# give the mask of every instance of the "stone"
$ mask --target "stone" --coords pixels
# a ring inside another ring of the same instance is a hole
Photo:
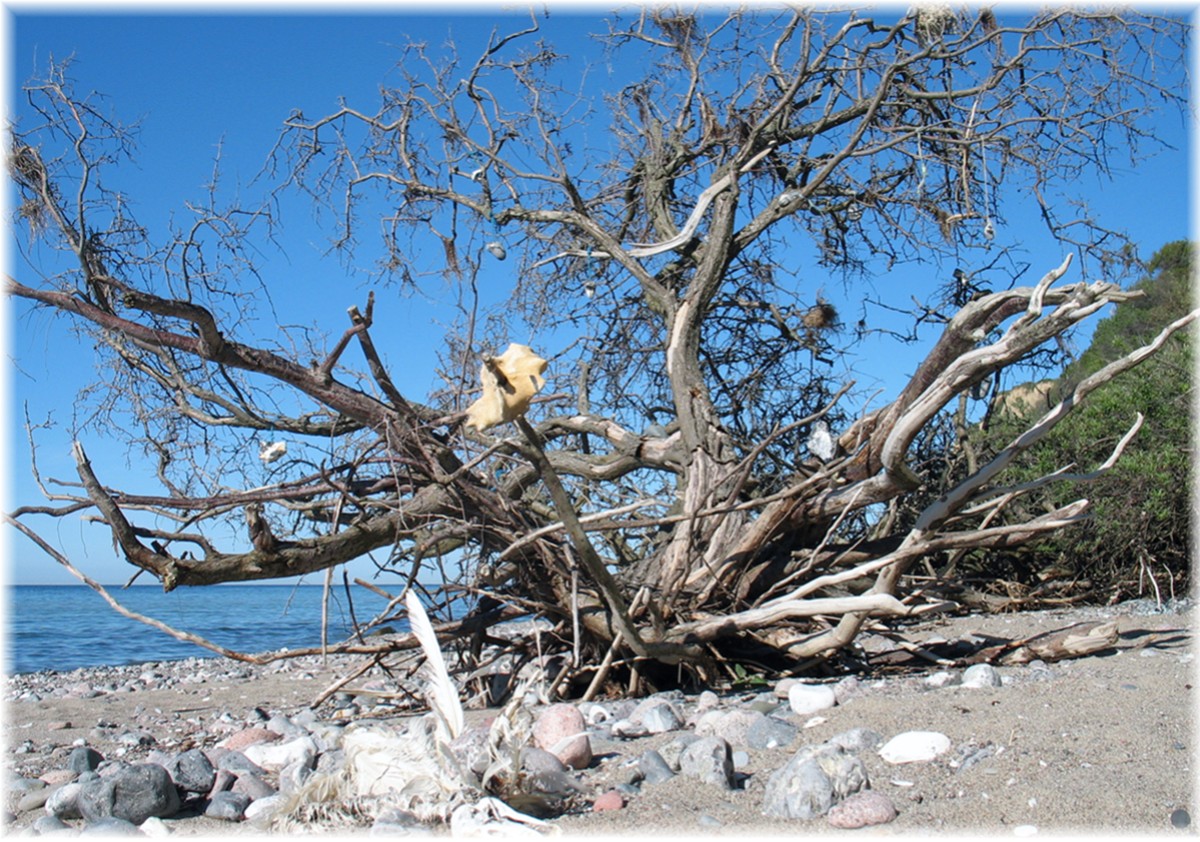
[[[758,722],[766,718],[762,712],[746,709],[737,709],[723,713],[714,719],[706,720],[703,724],[697,723],[697,734],[704,736],[716,736],[721,738],[731,745],[742,746],[747,745],[747,737],[749,729]]]
[[[862,686],[858,676],[848,676],[838,681],[833,687],[836,703],[838,705],[843,705],[848,700],[858,695],[862,692]]]
[[[950,739],[943,734],[931,731],[908,731],[895,736],[879,749],[879,755],[888,763],[899,764],[930,761],[949,750],[951,746]]]
[[[962,675],[961,686],[968,688],[994,688],[1003,686],[1002,678],[998,670],[991,665],[982,663],[973,665],[967,668]]]
[[[32,823],[32,828],[36,835],[40,836],[53,835],[75,835],[76,830],[57,816],[47,815],[38,818]]]
[[[702,736],[689,732],[681,732],[673,737],[671,741],[659,747],[658,752],[671,769],[677,772],[680,768],[680,758],[682,753],[687,746]]]
[[[829,824],[836,828],[851,829],[887,823],[896,818],[897,812],[893,803],[887,795],[873,790],[865,790],[851,795],[830,809],[826,817]]]
[[[294,719],[281,714],[275,714],[269,718],[265,725],[266,729],[278,734],[285,740],[291,740],[303,737],[308,735],[308,729]]]
[[[621,793],[615,790],[609,790],[595,799],[592,808],[594,812],[602,812],[622,809],[625,805],[625,800]]]
[[[745,745],[752,749],[770,749],[789,746],[795,738],[798,732],[797,727],[791,723],[774,716],[763,716],[752,723],[746,732]]]
[[[246,772],[238,775],[229,791],[246,795],[252,800],[256,800],[277,794],[277,790],[258,775]]]
[[[216,763],[217,769],[230,771],[239,775],[246,773],[266,777],[267,771],[251,761],[240,751],[233,750],[222,753]]]
[[[289,794],[298,790],[313,773],[313,769],[299,760],[282,769],[279,773],[279,792]]]
[[[94,771],[105,758],[95,749],[85,746],[81,746],[73,749],[68,758],[67,767],[78,774],[88,771]]]
[[[81,831],[79,835],[116,836],[131,836],[142,835],[136,824],[128,820],[113,816],[105,816],[89,822]]]
[[[171,758],[165,766],[176,786],[188,793],[209,793],[213,788],[216,776],[216,769],[206,755],[199,749],[190,749]]]
[[[144,835],[156,838],[164,838],[173,835],[173,832],[168,824],[158,817],[150,817],[139,825],[139,829]]]
[[[521,765],[524,772],[533,775],[545,773],[559,773],[566,772],[568,768],[557,756],[552,753],[536,747],[527,747],[521,753]]]
[[[634,722],[640,721],[649,734],[657,734],[677,730],[683,727],[684,721],[677,708],[669,702],[664,700],[654,700],[656,703],[643,710],[639,718],[635,710]]]
[[[246,821],[259,825],[270,821],[271,817],[286,803],[287,799],[284,795],[275,795],[253,801],[245,810],[244,815]]]
[[[638,768],[644,780],[648,783],[655,784],[663,782],[675,776],[670,766],[660,753],[654,750],[646,750],[638,759]]]
[[[76,819],[81,818],[78,805],[78,800],[83,784],[78,782],[72,782],[50,791],[44,803],[46,813],[59,819]]]
[[[218,743],[218,747],[234,751],[243,751],[250,746],[266,742],[275,742],[281,739],[280,734],[263,727],[251,727],[236,732]]]
[[[139,824],[152,816],[167,817],[174,815],[181,806],[178,792],[166,769],[155,764],[136,764],[118,768],[109,776],[82,784],[77,803],[81,817],[91,824],[103,818],[112,817]]]
[[[230,791],[216,793],[210,800],[204,812],[206,817],[227,821],[241,821],[244,817],[246,808],[250,805],[252,800],[249,796],[242,793]]]
[[[248,760],[269,771],[276,771],[295,762],[299,761],[312,768],[319,752],[315,742],[310,736],[305,735],[296,739],[281,743],[256,743],[245,748],[242,752]]]
[[[44,807],[52,794],[62,787],[41,786],[25,792],[17,802],[16,809],[17,813],[22,813],[40,809]]]
[[[883,735],[872,729],[865,727],[856,727],[830,737],[826,742],[832,745],[840,746],[848,752],[855,753],[874,750],[884,743]]]
[[[144,731],[125,731],[117,737],[117,741],[123,745],[135,747],[143,747],[153,745],[157,742],[154,736]]]
[[[575,706],[564,703],[549,705],[538,718],[533,727],[533,741],[535,746],[550,752],[571,769],[584,769],[592,762],[592,751],[583,716]]]
[[[788,696],[789,704],[793,712],[802,716],[810,714],[833,707],[836,703],[836,696],[834,691],[830,686],[821,684],[807,684],[799,683],[791,686]]]
[[[731,747],[724,739],[715,736],[699,737],[684,748],[679,757],[680,773],[724,789],[732,789],[734,782],[734,768]]]
[[[788,763],[773,773],[767,781],[763,805],[764,815],[784,818],[809,820],[826,814],[833,805],[868,785],[867,772],[860,758],[838,746],[826,743],[814,746],[806,746],[795,753]]]

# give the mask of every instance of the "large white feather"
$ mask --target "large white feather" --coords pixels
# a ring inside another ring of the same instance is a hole
[[[464,730],[464,715],[457,688],[450,676],[432,624],[415,592],[410,588],[405,595],[410,626],[426,656],[430,706],[451,740],[457,737]]]

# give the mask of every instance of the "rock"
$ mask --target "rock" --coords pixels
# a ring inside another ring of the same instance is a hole
[[[807,715],[833,707],[836,703],[836,696],[833,689],[827,685],[798,683],[790,687],[788,698],[791,709],[799,715]]]
[[[825,743],[800,749],[786,764],[771,775],[766,785],[763,810],[765,815],[785,818],[809,820],[826,814],[834,804],[868,785],[866,769],[857,755],[848,753],[839,746]]]
[[[835,735],[827,740],[828,744],[840,746],[847,751],[853,753],[874,750],[884,743],[883,735],[872,729],[864,727],[857,727]]]
[[[313,769],[298,760],[279,771],[279,792],[289,794],[299,789],[313,773]]]
[[[715,736],[699,737],[684,748],[679,757],[680,773],[687,776],[698,778],[702,781],[726,789],[732,789],[734,782],[734,769],[731,747],[724,739]]]
[[[535,746],[551,752],[570,768],[577,769],[586,768],[592,762],[592,751],[583,716],[575,706],[563,703],[549,705],[538,718],[533,727],[533,741]]]
[[[250,805],[252,799],[247,795],[237,792],[230,791],[216,793],[210,801],[204,812],[204,816],[227,821],[241,821],[244,817],[246,808]]]
[[[674,736],[671,741],[659,747],[658,752],[672,770],[677,772],[680,768],[680,757],[687,745],[699,739],[700,735],[689,732],[683,732]]]
[[[246,747],[242,753],[253,763],[269,771],[276,771],[295,762],[302,762],[310,768],[314,766],[318,751],[315,741],[308,734],[284,743],[257,743]]]
[[[158,817],[151,817],[139,825],[139,829],[144,835],[156,838],[164,838],[172,835],[173,832],[168,824]]]
[[[293,719],[281,714],[275,714],[269,718],[265,725],[266,729],[278,734],[285,740],[291,740],[306,736],[310,733],[304,726]]]
[[[237,775],[234,772],[223,769],[218,769],[215,774],[212,786],[208,793],[210,797],[217,792],[230,790],[237,779]]]
[[[216,762],[217,769],[230,771],[238,775],[247,773],[263,777],[267,777],[267,771],[251,761],[241,752],[235,750],[223,752]]]
[[[253,801],[244,811],[245,820],[259,825],[268,822],[278,809],[284,805],[287,799],[282,795],[274,795]]]
[[[638,769],[646,782],[653,784],[661,783],[674,777],[674,773],[668,763],[658,751],[646,750],[638,759]]]
[[[490,724],[481,724],[464,729],[450,744],[450,749],[463,767],[473,772],[475,776],[480,777],[485,773],[491,761],[488,748],[488,741]]]
[[[261,777],[252,773],[246,772],[238,775],[229,791],[246,795],[252,800],[256,800],[277,794],[277,790]]]
[[[696,733],[701,736],[716,736],[721,738],[731,745],[743,746],[747,745],[748,733],[751,727],[756,723],[767,718],[763,713],[747,709],[736,709],[721,714],[711,719],[706,719],[701,723],[697,723]]]
[[[127,836],[142,835],[136,824],[128,820],[113,816],[105,816],[89,822],[80,833],[80,835],[119,836]]]
[[[16,812],[22,813],[40,809],[44,807],[51,795],[60,789],[60,787],[43,786],[38,788],[31,789],[23,794],[16,805]]]
[[[144,731],[125,731],[117,737],[117,741],[123,745],[135,747],[142,747],[156,744],[156,740],[154,736]]]
[[[982,663],[969,666],[962,675],[961,686],[968,688],[988,688],[1001,687],[1003,683],[1000,673],[991,665]]]
[[[83,785],[78,782],[71,782],[49,792],[44,804],[46,813],[59,819],[76,819],[81,818],[78,806],[78,801]]]
[[[934,688],[944,688],[956,684],[959,680],[957,675],[952,672],[943,670],[932,673],[923,679],[923,683],[928,686]]]
[[[790,691],[791,687],[795,686],[802,683],[798,678],[785,678],[777,682],[772,691],[774,696],[784,700],[789,699]]]
[[[861,683],[857,676],[847,676],[836,683],[833,688],[837,705],[842,705],[849,699],[861,693]]]
[[[631,718],[635,723],[640,722],[650,734],[657,734],[677,730],[683,727],[684,723],[683,718],[676,707],[668,701],[651,699],[654,703],[641,712],[639,717],[637,709]]]
[[[82,784],[77,803],[81,817],[91,824],[103,818],[112,817],[139,824],[152,816],[167,817],[174,815],[181,807],[178,792],[165,768],[154,764],[139,764],[121,767],[109,776]]]
[[[536,747],[527,747],[521,753],[521,762],[522,770],[529,774],[534,775],[546,773],[564,773],[568,768],[557,756],[552,753]]]
[[[787,747],[795,739],[798,729],[791,723],[774,716],[764,716],[754,721],[746,731],[745,745],[753,749],[771,749],[779,747]]]
[[[96,750],[86,746],[81,746],[72,750],[67,763],[68,768],[77,773],[82,773],[88,771],[94,771],[105,758]]]
[[[280,734],[263,727],[250,727],[234,733],[218,743],[218,747],[234,751],[243,751],[250,746],[266,742],[275,742],[281,739]]]
[[[64,730],[68,730],[73,727],[71,722],[67,721],[51,721],[46,723],[45,728],[50,731]]]
[[[696,713],[702,713],[715,708],[720,704],[720,697],[714,692],[710,690],[705,690],[700,693],[696,705]]]
[[[601,812],[622,809],[625,805],[625,800],[621,793],[615,790],[610,790],[595,799],[592,808],[594,812]]]
[[[910,731],[899,734],[887,742],[879,751],[879,755],[888,763],[895,764],[930,761],[950,749],[951,743],[948,737],[941,733],[929,731]]]
[[[872,790],[864,790],[849,796],[842,802],[832,807],[827,814],[827,820],[830,825],[839,828],[850,829],[887,823],[895,819],[898,813],[888,795]]]
[[[199,749],[192,749],[174,756],[165,766],[176,786],[188,793],[207,793],[211,791],[215,782],[216,770],[206,755]]]
[[[32,828],[36,835],[40,836],[51,835],[76,835],[76,830],[57,816],[47,815],[38,818],[32,823]]]

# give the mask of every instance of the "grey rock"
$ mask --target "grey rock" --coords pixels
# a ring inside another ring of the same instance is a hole
[[[477,777],[481,777],[486,771],[491,761],[488,748],[489,726],[477,725],[466,729],[450,743],[450,749],[463,767],[470,770]],[[326,755],[322,755],[318,760],[318,770],[323,771]]]
[[[76,832],[75,828],[65,822],[57,816],[47,815],[38,818],[32,823],[32,828],[36,835],[40,836],[51,835],[69,835],[74,836]]]
[[[521,762],[522,770],[529,774],[534,775],[545,773],[565,773],[568,767],[556,756],[550,752],[536,747],[527,747],[521,751]]]
[[[826,742],[827,744],[840,747],[849,753],[856,753],[873,750],[884,744],[884,735],[872,729],[864,727],[858,727],[839,733],[829,738]]]
[[[798,729],[794,724],[774,716],[764,716],[753,722],[747,730],[745,744],[751,749],[768,749],[780,747],[786,747],[792,743],[798,733]]]
[[[48,800],[54,792],[61,790],[63,787],[53,788],[44,786],[31,789],[25,792],[17,802],[16,809],[17,813],[22,813],[40,809],[45,806]]]
[[[240,751],[233,750],[222,753],[216,761],[217,770],[227,770],[239,775],[246,773],[266,777],[267,771],[253,762]]]
[[[677,730],[683,727],[684,721],[676,706],[667,701],[660,701],[644,710],[641,715],[641,723],[650,734],[657,734]]]
[[[113,816],[104,816],[93,821],[89,821],[79,835],[116,836],[137,836],[142,835],[136,824],[126,819]]]
[[[677,772],[680,768],[680,758],[685,748],[691,743],[698,740],[700,736],[690,732],[683,732],[678,734],[668,743],[658,748],[658,752],[672,770]]]
[[[176,786],[186,792],[195,793],[207,793],[212,790],[216,776],[216,769],[206,755],[199,749],[191,749],[175,756],[164,765]]]
[[[675,776],[670,766],[660,753],[654,750],[646,750],[638,759],[638,769],[646,782],[653,784],[661,783]]]
[[[139,747],[152,745],[156,743],[156,739],[151,734],[140,731],[127,731],[118,736],[117,741],[124,745]]]
[[[1003,683],[1000,673],[990,664],[979,663],[968,667],[962,675],[961,686],[968,688],[990,688],[1001,687]]]
[[[705,723],[703,728],[697,725],[697,734],[716,736],[721,738],[731,745],[743,746],[748,744],[748,732],[753,725],[766,718],[764,713],[748,709],[738,709],[727,712],[712,720]]]
[[[277,794],[277,790],[258,775],[247,772],[238,774],[237,779],[229,791],[246,795],[252,800],[256,800]]]
[[[85,746],[81,746],[73,749],[68,758],[67,768],[81,774],[88,771],[94,771],[105,758],[95,749]]]
[[[743,750],[739,750],[732,753],[732,758],[735,769],[744,769],[749,764],[750,760],[749,753]]]
[[[296,761],[279,772],[279,789],[281,793],[289,794],[298,790],[313,773],[313,770],[301,761]]]
[[[822,816],[836,803],[868,785],[866,769],[857,755],[847,753],[841,746],[826,744],[801,748],[786,764],[771,775],[767,782],[763,805],[764,815],[784,818],[808,820]]]
[[[180,808],[180,799],[177,790],[166,769],[155,764],[136,764],[116,769],[112,774],[99,780],[82,784],[77,803],[80,815],[91,824],[103,818],[112,817],[139,824],[151,816],[168,817],[175,814]]]
[[[287,739],[295,739],[308,736],[308,731],[306,727],[300,724],[293,719],[281,714],[275,714],[265,723],[267,729],[279,734]]]
[[[84,784],[77,781],[62,786],[49,793],[45,805],[46,813],[59,819],[76,819],[81,818],[78,805],[78,800]]]
[[[724,789],[732,789],[734,782],[734,767],[730,744],[720,737],[710,736],[697,739],[686,746],[680,755],[680,773]]]
[[[241,821],[244,817],[246,808],[250,805],[252,799],[243,793],[228,791],[216,793],[211,799],[203,814],[208,817],[228,821]]]

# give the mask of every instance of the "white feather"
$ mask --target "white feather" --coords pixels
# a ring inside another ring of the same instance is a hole
[[[426,656],[430,706],[451,741],[464,730],[464,715],[457,688],[450,676],[432,624],[415,592],[411,589],[406,592],[406,604],[411,628]]]

